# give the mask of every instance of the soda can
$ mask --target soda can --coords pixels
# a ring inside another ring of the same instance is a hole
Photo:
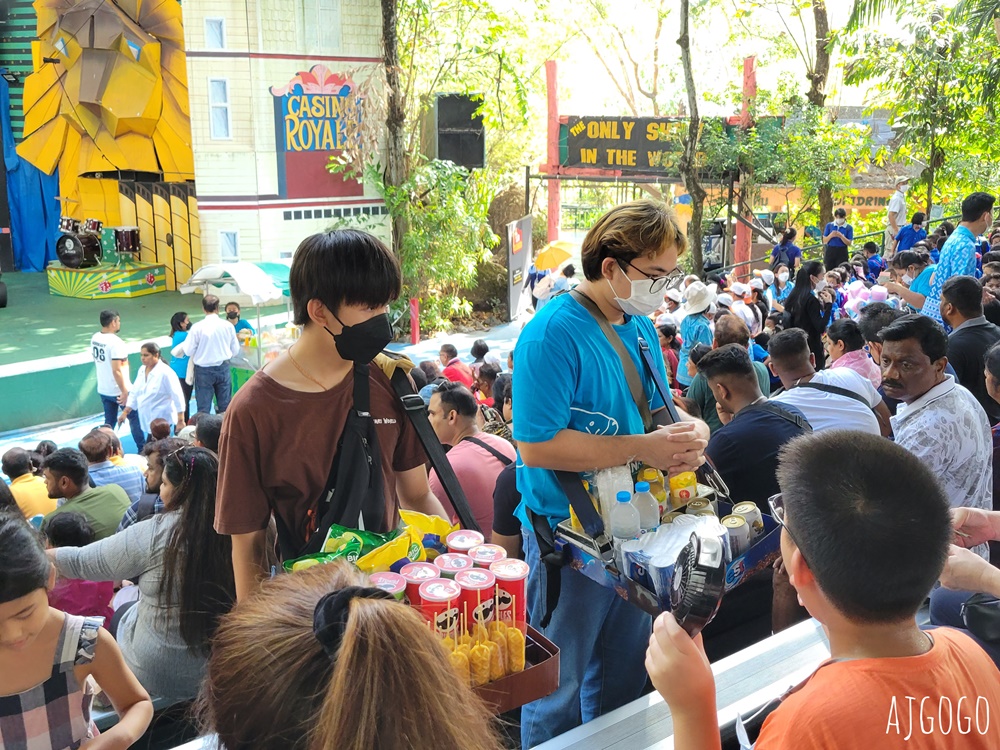
[[[460,613],[466,620],[466,626],[470,631],[476,624],[484,624],[495,619],[495,600],[496,578],[491,571],[478,568],[456,572],[454,581],[460,585],[462,592],[459,602]]]
[[[674,569],[677,559],[677,555],[659,553],[651,559],[649,565],[649,576],[652,582],[652,587],[661,602],[669,602],[670,592]]]
[[[622,553],[626,577],[647,588],[652,589],[652,583],[648,574],[649,556],[642,551],[642,540],[628,540],[622,544]]]
[[[763,533],[764,528],[762,519],[762,515],[756,504],[752,502],[744,502],[734,506],[732,515],[742,516],[747,522],[750,528],[750,541],[753,542],[757,537]]]
[[[726,529],[728,534],[732,556],[734,559],[745,553],[749,549],[751,540],[751,531],[746,519],[742,516],[733,514],[726,516],[722,519],[722,524]]]
[[[662,524],[669,524],[673,523],[676,518],[685,514],[677,511],[672,511],[667,513],[662,516],[661,521]]]
[[[403,566],[400,570],[400,574],[406,582],[406,597],[411,606],[420,606],[419,587],[424,581],[441,578],[441,571],[436,565],[424,562],[415,562]]]
[[[453,580],[441,579],[434,579],[423,582],[419,588],[419,595],[421,602],[420,610],[422,615],[432,624],[436,632],[442,636],[449,636],[457,639],[461,622],[459,604],[462,592],[461,586]]]
[[[709,510],[713,510],[708,500],[700,498],[697,498],[690,501],[687,505],[684,514],[695,515],[702,511]]]
[[[447,535],[446,542],[449,553],[455,553],[466,554],[474,547],[485,543],[485,539],[482,533],[472,530],[459,529]]]
[[[716,512],[710,508],[699,511],[693,515],[699,517],[710,517],[717,518]]]
[[[522,560],[514,558],[510,558],[494,562],[490,566],[490,571],[496,575],[497,603],[496,615],[497,619],[520,629],[525,633],[527,620],[526,611],[526,581],[529,574],[529,565]]]

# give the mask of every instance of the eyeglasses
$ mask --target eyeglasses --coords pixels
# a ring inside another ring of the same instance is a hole
[[[782,492],[769,497],[768,502],[772,517],[781,525],[788,534],[789,537],[799,550],[805,561],[805,556],[799,543],[787,525],[785,517],[785,507]],[[807,565],[809,560],[806,560]]]
[[[683,273],[681,269],[677,268],[663,276],[654,276],[638,268],[628,261],[618,259],[618,262],[624,273],[626,265],[639,273],[651,281],[649,292],[653,294],[659,293],[664,291],[669,287],[675,286],[683,277]]]

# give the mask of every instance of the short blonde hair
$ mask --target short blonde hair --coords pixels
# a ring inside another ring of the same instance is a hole
[[[647,199],[643,199],[616,206],[600,217],[588,233],[582,245],[582,266],[586,280],[594,281],[601,277],[601,267],[604,259],[611,257],[623,263],[629,262],[641,256],[652,258],[672,246],[676,247],[679,255],[687,249],[687,241],[679,226],[675,212],[663,202]]]

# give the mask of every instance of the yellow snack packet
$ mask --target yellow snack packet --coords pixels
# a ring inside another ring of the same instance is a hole
[[[457,524],[453,525],[446,520],[437,516],[433,516],[414,511],[400,509],[399,513],[402,521],[409,527],[415,529],[425,550],[427,560],[432,561],[440,554],[446,553],[447,549],[446,541],[448,534],[460,528]]]
[[[406,527],[396,538],[379,547],[360,558],[356,564],[361,571],[369,574],[377,572],[386,572],[390,570],[392,565],[401,560],[406,560],[410,562],[418,562],[426,560],[426,555],[417,531],[411,527]]]

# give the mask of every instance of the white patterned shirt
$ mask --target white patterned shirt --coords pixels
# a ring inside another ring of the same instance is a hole
[[[900,404],[896,415],[891,420],[896,442],[919,458],[936,476],[944,489],[951,507],[970,507],[992,510],[992,435],[985,411],[968,390],[957,384],[952,375],[946,375],[944,381],[910,404]],[[983,544],[972,550],[989,560],[988,546]]]

